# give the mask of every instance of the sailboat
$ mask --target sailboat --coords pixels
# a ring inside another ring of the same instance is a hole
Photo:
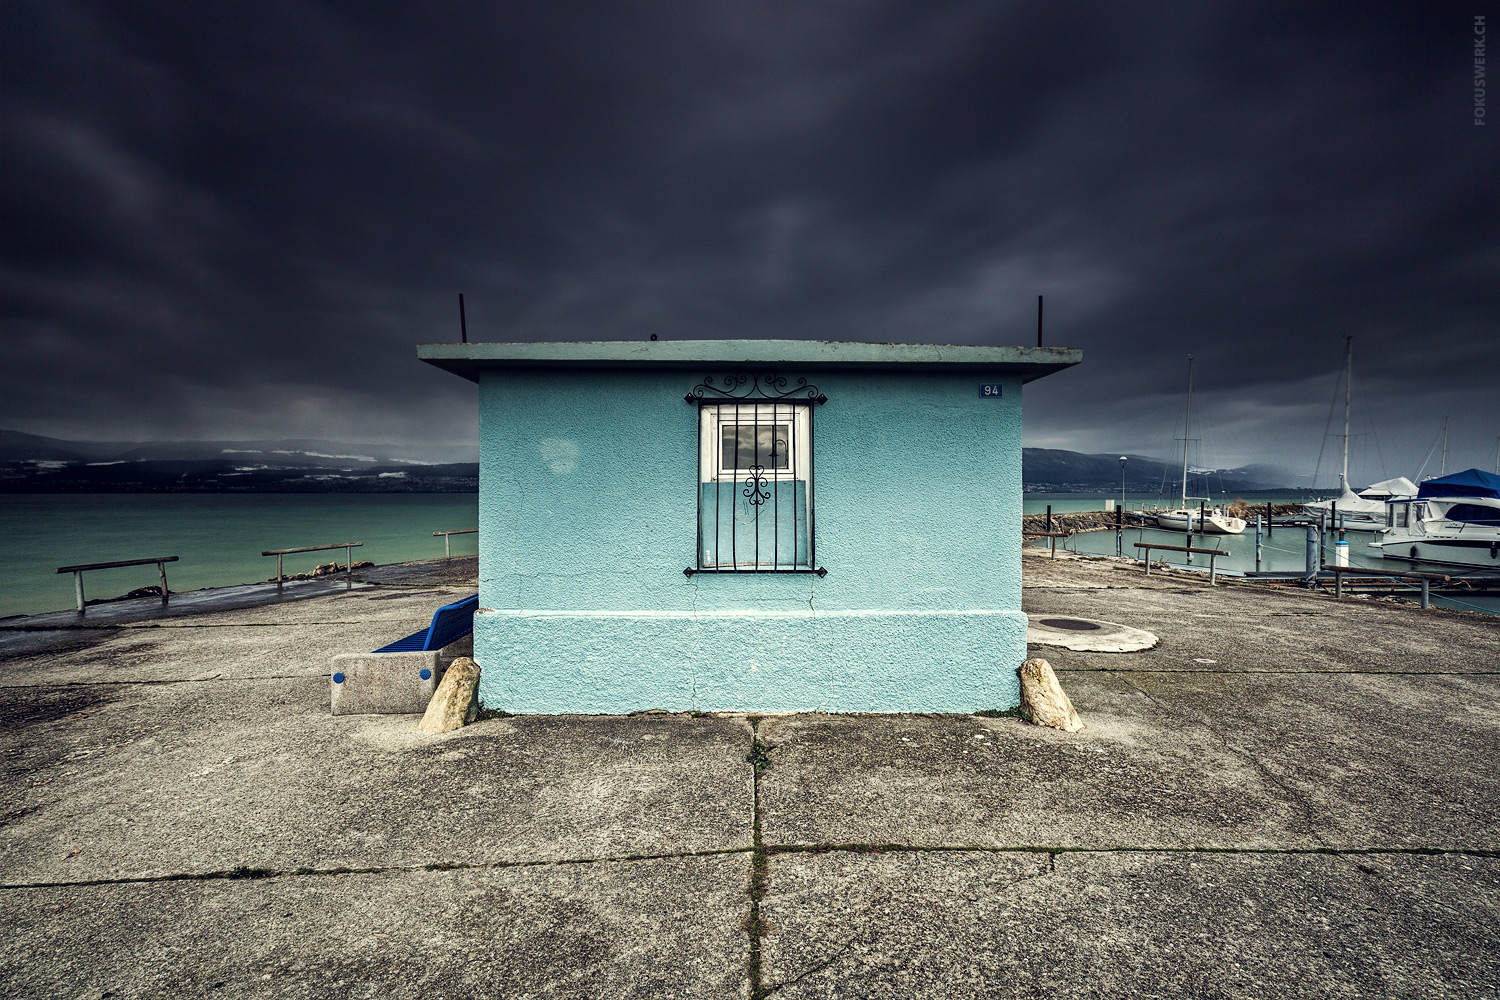
[[[1348,452],[1350,421],[1350,388],[1352,380],[1352,335],[1346,341],[1344,420],[1344,432],[1342,436],[1342,463],[1339,481],[1341,495],[1336,499],[1310,503],[1303,506],[1304,513],[1320,519],[1337,515],[1340,528],[1347,530],[1376,531],[1386,527],[1387,515],[1387,502],[1393,499],[1413,497],[1417,492],[1417,485],[1404,477],[1398,477],[1373,484],[1356,493],[1348,484]]]
[[[1163,529],[1204,534],[1240,534],[1246,529],[1246,521],[1229,515],[1220,507],[1197,510],[1188,508],[1188,499],[1201,499],[1206,502],[1207,498],[1189,498],[1186,493],[1190,436],[1191,406],[1194,358],[1189,354],[1189,365],[1183,452],[1181,505],[1179,509],[1158,512],[1155,517],[1157,525]]]

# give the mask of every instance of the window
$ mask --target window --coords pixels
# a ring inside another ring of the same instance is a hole
[[[787,381],[773,376],[731,376],[720,389],[708,378],[685,398],[698,405],[698,512],[696,565],[685,570],[689,577],[697,572],[812,572],[822,576],[826,571],[815,567],[813,534],[812,405],[827,399],[800,379],[793,399],[780,393]]]

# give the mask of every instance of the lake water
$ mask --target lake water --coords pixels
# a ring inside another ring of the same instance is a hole
[[[275,575],[275,557],[261,557],[263,550],[362,540],[353,557],[382,564],[443,556],[443,539],[432,537],[432,531],[471,528],[477,525],[477,494],[198,494],[134,494],[0,495],[0,617],[66,609],[74,606],[73,575],[54,573],[59,566],[173,555],[181,560],[166,565],[169,587],[176,592],[266,580]],[[158,582],[156,565],[85,572],[84,581],[87,598],[113,597]],[[321,563],[345,560],[344,549],[284,556],[284,573],[306,572]],[[477,551],[476,535],[451,536],[453,555],[472,555]]]
[[[166,567],[170,588],[176,592],[264,580],[274,577],[275,559],[259,555],[262,550],[362,540],[354,558],[381,564],[440,557],[444,543],[431,532],[474,527],[477,522],[477,494],[110,494],[0,495],[0,617],[66,609],[74,606],[73,576],[54,573],[57,566],[169,555],[181,557]],[[84,583],[89,598],[112,597],[157,582],[155,565],[87,572]],[[1262,569],[1298,571],[1304,566],[1305,533],[1287,526],[1263,541]],[[1055,513],[1103,509],[1106,494],[1026,494],[1023,511],[1042,514],[1050,502]],[[1253,527],[1245,535],[1210,538],[1206,543],[1232,552],[1217,565],[1230,570],[1255,569]],[[285,556],[284,569],[290,575],[345,557],[342,549]],[[1081,552],[1114,555],[1113,531],[1075,535],[1067,544]],[[1182,545],[1182,534],[1133,528],[1125,533],[1126,553],[1133,554],[1136,540]],[[1362,551],[1364,536],[1351,532],[1351,564],[1370,566],[1381,563]],[[1171,504],[1155,494],[1126,494],[1128,509]],[[473,555],[477,549],[477,535],[459,535],[451,538],[454,555]],[[1461,603],[1500,612],[1500,598],[1474,596]],[[1292,502],[1301,496],[1255,497],[1254,502]],[[1172,563],[1181,560],[1181,553],[1163,553]]]

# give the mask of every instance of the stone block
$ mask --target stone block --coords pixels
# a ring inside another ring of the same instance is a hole
[[[438,651],[339,654],[334,657],[330,682],[332,715],[385,714],[423,714],[447,667],[458,657],[472,655],[472,636],[467,636]]]

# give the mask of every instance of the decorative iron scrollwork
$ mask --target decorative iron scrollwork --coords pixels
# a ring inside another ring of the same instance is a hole
[[[767,481],[764,474],[765,466],[761,465],[754,465],[749,468],[742,493],[752,505],[758,507],[771,498],[771,493],[763,489]]]
[[[808,401],[820,404],[827,403],[827,397],[814,385],[809,384],[806,378],[800,378],[789,388],[790,380],[785,376],[774,374],[751,375],[738,372],[716,379],[712,376],[706,377],[683,398],[691,404],[703,400],[755,401],[759,400],[780,401]]]

